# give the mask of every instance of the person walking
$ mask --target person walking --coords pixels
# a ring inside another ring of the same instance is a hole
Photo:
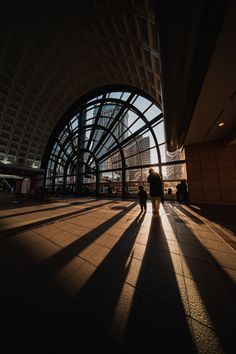
[[[149,170],[149,175],[147,179],[147,181],[150,185],[150,197],[152,204],[152,210],[154,215],[158,215],[159,213],[161,198],[161,197],[163,193],[163,183],[159,173],[155,172],[153,168],[152,168],[150,169]]]
[[[147,194],[142,185],[140,185],[139,187],[138,198],[139,196],[139,201],[141,209],[142,212],[144,208],[145,213],[146,212],[147,208]]]

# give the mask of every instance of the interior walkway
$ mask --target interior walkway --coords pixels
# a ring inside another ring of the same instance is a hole
[[[0,270],[1,338],[13,344],[15,339],[25,347],[38,348],[42,345],[50,353],[49,346],[56,347],[66,342],[68,346],[76,346],[76,353],[83,345],[88,351],[95,349],[104,353],[236,353],[236,251],[235,224],[233,220],[221,224],[217,213],[209,217],[201,206],[193,205],[189,206],[166,202],[162,205],[160,217],[153,217],[149,203],[147,213],[141,213],[136,201],[97,200],[88,198],[64,200],[53,203],[9,207],[0,210]],[[221,217],[224,211],[222,207]]]

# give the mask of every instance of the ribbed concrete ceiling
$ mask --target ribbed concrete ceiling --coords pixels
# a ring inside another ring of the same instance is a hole
[[[106,0],[95,1],[88,0],[72,1],[29,2],[28,6],[23,6],[19,0],[13,7],[9,1],[8,8],[1,9],[0,34],[1,47],[0,60],[0,161],[7,161],[22,166],[28,166],[39,165],[45,146],[54,127],[63,114],[74,101],[84,94],[95,88],[105,85],[114,84],[121,84],[133,86],[141,89],[153,97],[155,103],[160,107],[160,86],[155,17],[149,2],[144,0]]]

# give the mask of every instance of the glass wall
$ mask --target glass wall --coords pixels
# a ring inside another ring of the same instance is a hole
[[[119,90],[108,89],[104,92],[100,92],[82,99],[60,120],[50,139],[44,156],[45,180],[45,185],[50,191],[55,192],[104,195],[111,185],[115,195],[125,197],[135,195],[139,184],[146,184],[149,167],[152,167],[161,174],[164,180],[179,180],[186,177],[182,152],[178,151],[174,154],[169,154],[166,150],[165,135],[163,115],[160,110],[150,98],[131,90]]]

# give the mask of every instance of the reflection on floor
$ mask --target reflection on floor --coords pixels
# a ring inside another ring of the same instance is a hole
[[[90,349],[102,350],[106,353],[133,353],[137,352],[154,353],[233,353],[236,349],[236,288],[236,255],[235,251],[236,239],[232,230],[222,229],[216,218],[207,219],[204,215],[198,212],[198,207],[168,203],[161,206],[160,216],[153,217],[149,203],[147,213],[140,213],[139,205],[132,201],[97,200],[86,198],[0,210],[0,221],[1,237],[0,241],[1,323],[0,331],[3,338],[16,338],[28,343],[32,340],[39,345],[45,341],[53,346],[57,345],[66,340],[68,345],[86,346],[88,353]]]

